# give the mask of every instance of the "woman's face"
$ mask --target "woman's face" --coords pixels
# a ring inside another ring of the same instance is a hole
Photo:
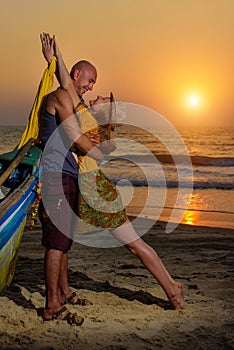
[[[89,101],[89,105],[91,106],[94,111],[98,111],[104,103],[110,103],[110,97],[97,96],[97,98]]]

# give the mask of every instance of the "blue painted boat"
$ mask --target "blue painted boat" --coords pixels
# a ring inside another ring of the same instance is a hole
[[[23,234],[26,222],[27,215],[37,196],[37,187],[40,176],[40,162],[41,152],[40,148],[34,145],[32,146],[33,140],[31,140],[20,150],[16,150],[0,155],[0,185],[2,198],[0,200],[0,293],[7,287],[10,285],[14,276],[15,266],[17,259],[17,254]]]

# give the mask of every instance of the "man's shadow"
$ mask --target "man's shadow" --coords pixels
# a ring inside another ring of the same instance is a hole
[[[35,309],[34,305],[30,299],[26,299],[21,292],[21,288],[23,287],[31,293],[38,292],[45,298],[44,280],[43,271],[43,259],[33,259],[25,257],[22,257],[17,261],[13,283],[1,294],[12,300],[18,305],[28,309]],[[77,289],[83,289],[93,291],[98,293],[103,292],[109,292],[123,299],[130,301],[136,300],[146,305],[155,305],[166,310],[172,309],[169,301],[156,297],[149,293],[141,290],[137,291],[133,291],[127,288],[114,286],[108,281],[103,282],[95,280],[80,272],[69,269],[68,272],[68,276],[70,287]],[[28,275],[25,271],[29,271]]]

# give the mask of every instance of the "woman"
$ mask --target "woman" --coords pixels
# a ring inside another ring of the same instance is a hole
[[[174,309],[184,309],[184,301],[182,284],[173,280],[166,268],[155,251],[138,236],[123,209],[120,197],[114,185],[100,170],[96,161],[87,155],[78,154],[79,172],[79,183],[82,195],[79,196],[78,212],[79,216],[86,225],[93,227],[112,228],[112,234],[125,245],[128,250],[139,258],[147,269],[160,284]],[[56,74],[61,86],[68,91],[72,99],[75,111],[78,111],[81,129],[86,134],[90,133],[91,137],[100,138],[100,141],[111,139],[112,127],[111,120],[105,120],[106,126],[103,131],[98,125],[96,120],[102,116],[106,116],[110,115],[111,97],[106,97],[98,96],[96,100],[89,101],[92,108],[92,115],[88,110],[87,106],[82,103],[75,90],[69,74],[63,61],[62,56],[55,41],[55,36],[51,39],[49,35],[43,33],[41,37],[43,53],[48,63],[50,63],[54,54],[57,59],[57,70]],[[105,208],[102,213],[97,199],[101,197],[104,199],[101,203],[107,203],[108,208],[113,204],[113,210],[109,210],[107,214]],[[96,183],[95,190],[90,184]],[[87,198],[91,198],[91,203],[87,203]],[[97,192],[99,196],[95,198]],[[98,206],[98,210],[94,209]]]

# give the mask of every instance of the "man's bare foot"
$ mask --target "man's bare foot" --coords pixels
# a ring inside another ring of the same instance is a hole
[[[183,287],[182,283],[178,282],[175,282],[174,295],[170,297],[169,296],[169,300],[173,308],[176,310],[184,309],[185,305],[184,297],[183,292]]]
[[[75,305],[79,305],[83,306],[92,305],[92,302],[89,300],[85,298],[79,298],[75,291],[68,296],[67,295],[62,297],[61,300],[63,305],[68,304]]]
[[[54,309],[56,308],[46,308],[44,309],[42,317],[44,321],[57,320],[59,320],[63,318],[67,311],[66,307],[62,306],[59,306],[61,307]]]
[[[75,325],[80,326],[83,324],[84,320],[85,319],[81,316],[79,316],[75,313],[72,313],[64,306],[55,312],[52,311],[52,309],[44,309],[43,316],[43,321],[61,320],[66,321],[70,325]]]
[[[64,293],[60,293],[59,298],[61,305],[62,305],[66,304],[66,300],[70,298],[72,294],[73,293],[69,292],[65,294]]]

